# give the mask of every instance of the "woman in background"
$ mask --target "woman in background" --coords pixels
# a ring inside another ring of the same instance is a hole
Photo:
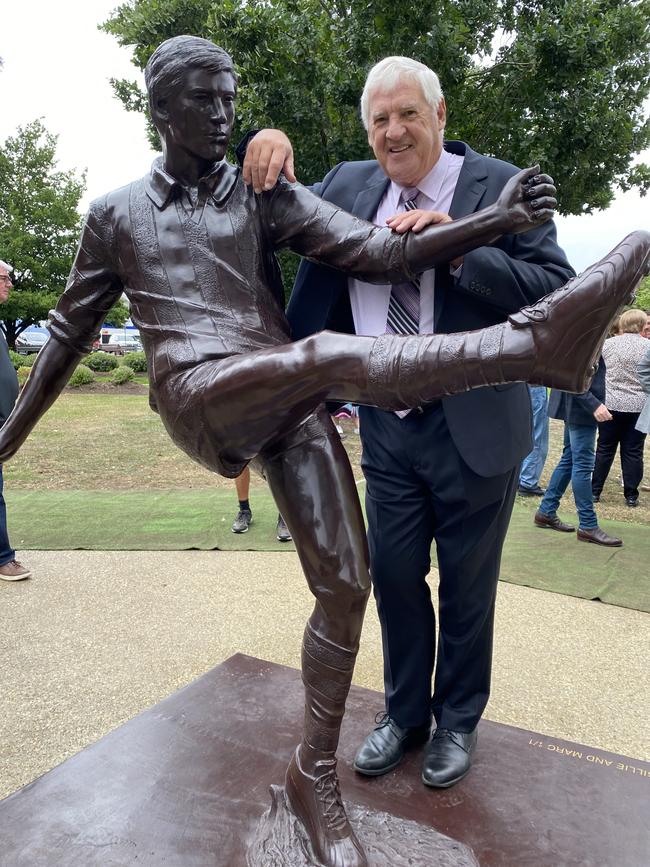
[[[611,421],[600,422],[592,485],[594,501],[598,502],[619,445],[625,502],[630,508],[638,505],[639,485],[643,476],[643,448],[646,434],[635,428],[645,401],[645,396],[638,377],[638,366],[648,350],[648,341],[642,335],[648,317],[642,310],[629,310],[621,315],[619,322],[619,334],[606,340],[602,351],[606,366],[606,393],[605,404],[613,417]]]

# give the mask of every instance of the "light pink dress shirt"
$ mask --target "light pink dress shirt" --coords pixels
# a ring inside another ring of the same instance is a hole
[[[348,283],[352,311],[356,333],[360,335],[376,336],[385,333],[391,288],[390,284],[369,284],[350,277]],[[419,183],[418,207],[425,210],[436,210],[448,214],[464,158],[443,150],[439,159],[432,169]],[[432,333],[434,321],[434,294],[435,270],[430,270],[423,273],[420,280],[420,310],[419,333]],[[403,188],[391,180],[372,222],[384,227],[386,219],[404,209],[400,199]],[[461,274],[459,269],[452,274]]]

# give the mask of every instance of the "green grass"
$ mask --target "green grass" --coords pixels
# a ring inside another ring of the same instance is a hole
[[[17,455],[4,469],[6,486],[13,490],[144,490],[231,487],[232,483],[213,474],[194,463],[172,443],[159,418],[149,407],[147,397],[143,395],[120,393],[116,388],[115,393],[87,393],[69,390],[62,395],[38,425]]]
[[[234,483],[202,469],[173,445],[158,416],[149,409],[147,395],[102,386],[106,391],[68,390],[62,395],[27,440],[17,457],[3,467],[12,538],[17,548],[171,549],[204,548],[288,550],[275,540],[276,509],[264,480],[252,473],[251,501],[256,522],[247,535],[237,537],[229,531],[237,506]],[[650,557],[650,493],[641,493],[641,507],[626,509],[614,466],[597,511],[606,528],[623,536],[626,546],[617,551],[576,543],[575,538],[534,529],[531,518],[540,501],[518,498],[510,534],[505,547],[502,574],[505,580],[646,610],[650,609],[645,578]],[[344,442],[362,494],[361,447],[351,421],[343,420]],[[542,481],[546,484],[561,452],[562,424],[551,422],[551,448]],[[563,519],[575,522],[574,504],[569,490],[560,508]],[[650,478],[650,456],[646,444],[646,456]]]
[[[133,394],[112,388],[102,393],[74,389],[64,392],[27,440],[18,455],[4,467],[5,480],[10,490],[113,490],[117,492],[143,490],[234,489],[232,482],[207,471],[193,462],[172,443],[157,414],[150,410],[146,393]],[[620,468],[615,462],[597,510],[601,520],[612,520],[650,525],[650,492],[642,492],[637,509],[626,508],[619,480]],[[563,428],[561,423],[551,420],[549,456],[543,473],[542,484],[546,485],[561,453]],[[360,442],[351,421],[343,420],[344,442],[357,480],[363,479],[360,467]],[[569,517],[574,509],[570,489],[561,505]],[[645,445],[646,479],[650,479],[650,436]],[[532,513],[538,505],[538,500],[521,499],[520,505]],[[266,487],[263,481],[254,472],[250,478],[253,489]]]

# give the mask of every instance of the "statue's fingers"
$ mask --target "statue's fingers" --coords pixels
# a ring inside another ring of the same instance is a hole
[[[517,176],[521,183],[525,185],[532,182],[536,175],[539,175],[540,169],[539,163],[537,165],[521,170]]]
[[[528,196],[531,198],[539,198],[544,196],[555,197],[557,193],[556,187],[552,184],[543,183],[538,185],[530,186],[528,189]]]
[[[557,199],[552,196],[543,196],[535,198],[531,202],[531,206],[536,210],[555,209],[557,206]]]

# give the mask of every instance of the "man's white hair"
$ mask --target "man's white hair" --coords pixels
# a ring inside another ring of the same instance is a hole
[[[8,272],[12,271],[14,267],[5,262],[1,260],[0,261],[0,267]]]
[[[367,131],[369,127],[369,102],[372,91],[379,89],[386,89],[394,87],[397,83],[405,78],[410,78],[419,84],[426,102],[431,106],[433,112],[436,111],[443,95],[439,79],[436,73],[425,65],[411,58],[400,56],[390,56],[382,60],[370,69],[362,93],[360,105],[362,122]]]

